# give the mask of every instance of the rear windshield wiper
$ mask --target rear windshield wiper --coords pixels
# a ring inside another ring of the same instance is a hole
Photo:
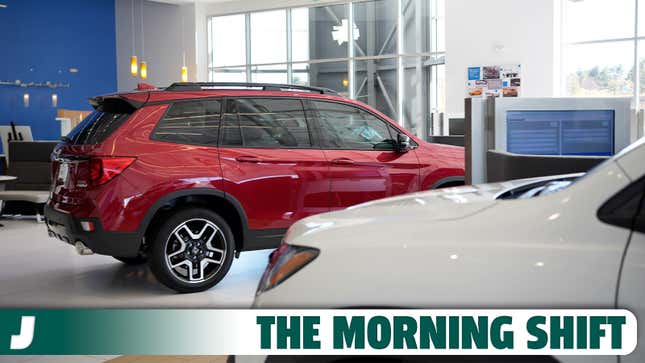
[[[69,144],[70,143],[72,143],[72,139],[67,136],[63,136],[59,139],[62,141]]]

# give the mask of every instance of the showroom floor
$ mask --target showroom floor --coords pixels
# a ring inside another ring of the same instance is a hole
[[[194,308],[198,307],[231,308],[248,307],[252,302],[257,283],[268,259],[269,250],[242,253],[240,258],[234,261],[232,268],[220,284],[208,291],[195,294],[177,294],[157,282],[146,265],[129,267],[105,255],[78,256],[73,247],[47,236],[45,224],[39,224],[31,220],[5,220],[0,221],[5,226],[0,228],[0,308],[21,307],[55,308],[64,307],[102,308],[116,307],[125,308],[146,308],[161,307]]]

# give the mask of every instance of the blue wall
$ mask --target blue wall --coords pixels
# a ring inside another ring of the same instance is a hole
[[[92,110],[86,99],[93,96],[117,91],[116,61],[115,0],[0,0],[8,8],[0,8],[0,81],[20,80],[24,82],[53,82],[70,83],[70,88],[51,89],[45,88],[0,86],[0,125],[8,125],[11,120],[18,125],[30,125],[35,140],[57,140],[60,136],[60,123],[55,120],[56,108],[52,107],[51,97],[52,93],[58,94],[58,108],[81,110]],[[23,105],[23,96],[26,92],[30,94],[30,106],[26,109]],[[79,73],[70,73],[68,68],[77,68]]]

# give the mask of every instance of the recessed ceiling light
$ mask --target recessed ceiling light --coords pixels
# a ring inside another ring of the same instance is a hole
[[[71,73],[77,73],[80,71],[76,68],[70,68],[67,70]]]
[[[9,7],[5,4],[0,4],[0,8],[6,8]]]

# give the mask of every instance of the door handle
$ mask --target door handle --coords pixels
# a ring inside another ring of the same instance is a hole
[[[346,158],[337,158],[332,160],[332,164],[339,165],[353,165],[354,163],[354,161],[350,159]]]
[[[261,159],[257,157],[253,156],[239,156],[234,159],[239,162],[254,163],[260,163],[261,161]]]

